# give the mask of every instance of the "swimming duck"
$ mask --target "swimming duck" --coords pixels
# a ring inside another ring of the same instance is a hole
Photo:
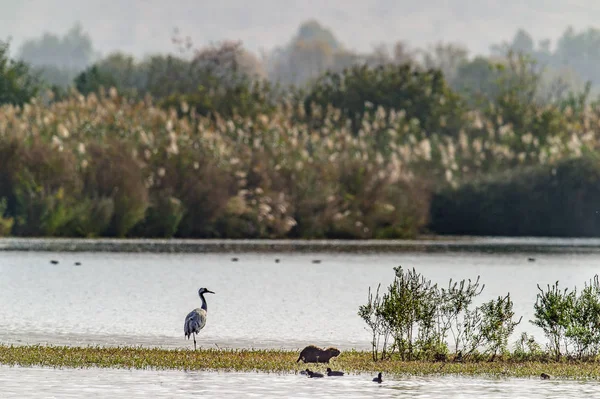
[[[327,368],[327,376],[343,376],[344,374],[344,372],[338,371],[332,371],[331,368]]]
[[[378,373],[378,377],[372,379],[373,382],[382,383],[383,379],[382,381],[382,374],[381,372]]]
[[[311,371],[312,370],[306,369],[305,371],[309,378],[320,378],[324,377],[324,375],[320,373]]]

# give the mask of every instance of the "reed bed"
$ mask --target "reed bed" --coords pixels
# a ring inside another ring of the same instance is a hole
[[[164,369],[250,372],[255,371],[279,373],[296,373],[307,368],[314,370],[323,371],[329,366],[334,369],[352,373],[376,373],[380,371],[387,375],[459,375],[501,377],[539,377],[541,373],[547,373],[553,377],[579,379],[596,379],[600,377],[600,364],[596,361],[574,361],[564,360],[558,363],[548,360],[526,361],[509,360],[456,362],[410,361],[389,360],[376,362],[372,361],[370,352],[350,351],[344,352],[329,365],[296,363],[298,352],[278,350],[231,349],[169,350],[165,349],[134,347],[75,347],[53,346],[14,346],[0,345],[0,364],[27,367],[35,366],[65,368],[84,368],[88,367],[138,369]]]
[[[443,186],[455,187],[476,177],[528,165],[548,164],[599,150],[600,112],[592,106],[577,112],[552,106],[536,108],[528,125],[518,127],[503,121],[502,113],[467,112],[463,128],[453,136],[424,131],[418,120],[407,118],[405,112],[379,108],[364,116],[358,133],[337,109],[315,107],[308,118],[302,105],[280,103],[272,113],[224,119],[217,116],[200,116],[184,101],[178,108],[162,109],[148,97],[141,101],[124,98],[115,89],[85,96],[75,92],[59,101],[37,98],[22,107],[7,105],[0,107],[0,170],[6,171],[0,183],[0,235],[92,237],[105,236],[128,237],[272,238],[413,238],[427,225],[431,193]],[[324,121],[315,126],[313,119]]]

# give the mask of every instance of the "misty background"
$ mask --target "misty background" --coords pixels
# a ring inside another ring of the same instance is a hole
[[[50,32],[62,35],[78,20],[90,35],[97,50],[105,54],[117,49],[140,57],[148,53],[171,51],[169,36],[174,26],[191,36],[197,44],[204,45],[217,40],[242,38],[245,47],[253,51],[270,50],[285,43],[305,20],[315,18],[333,30],[341,42],[353,51],[369,51],[374,44],[404,40],[419,48],[438,41],[461,43],[475,53],[487,54],[491,45],[511,38],[517,29],[525,28],[538,39],[550,39],[555,42],[570,24],[580,30],[596,25],[600,17],[600,4],[591,0],[574,0],[567,2],[555,0],[503,1],[495,0],[476,2],[463,0],[447,1],[442,0],[406,1],[378,0],[368,1],[334,0],[322,1],[282,2],[274,0],[257,0],[250,2],[231,0],[216,2],[185,0],[164,1],[156,0],[89,0],[84,2],[73,0],[0,0],[0,37],[12,36],[16,47],[44,32]]]
[[[478,56],[488,57],[503,56],[509,48],[532,55],[552,80],[560,76],[570,89],[581,90],[587,81],[592,82],[592,92],[597,93],[597,83],[600,79],[596,66],[600,59],[600,31],[593,27],[600,16],[600,4],[587,0],[564,2],[554,1],[492,1],[480,2],[429,0],[418,2],[382,0],[359,2],[334,0],[325,2],[307,1],[295,4],[269,0],[212,2],[184,0],[166,2],[154,0],[118,1],[31,0],[15,1],[0,0],[0,40],[10,40],[10,54],[41,70],[45,80],[52,84],[66,87],[85,68],[117,52],[133,56],[138,62],[154,54],[179,53],[173,42],[174,35],[190,42],[195,49],[226,40],[240,40],[254,66],[252,72],[282,83],[302,84],[327,70],[337,70],[360,61],[404,61],[408,58],[425,58],[425,64],[440,68],[451,82],[459,65]]]
[[[408,238],[423,234],[600,236],[597,212],[600,195],[600,32],[593,23],[599,7],[590,3],[513,3],[419,2],[415,4],[375,1],[370,3],[306,2],[295,6],[264,1],[247,4],[139,1],[127,2],[22,1],[16,4],[0,0],[0,100],[3,122],[0,126],[0,167],[9,177],[0,181],[0,235],[230,238]]]

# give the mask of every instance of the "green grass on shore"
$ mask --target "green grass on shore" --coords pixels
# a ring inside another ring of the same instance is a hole
[[[298,355],[296,351],[235,349],[221,350],[217,349],[191,350],[171,350],[155,348],[127,347],[75,347],[53,346],[12,346],[0,345],[0,364],[14,366],[34,366],[70,368],[101,367],[105,368],[194,370],[227,371],[255,371],[289,373],[295,373],[308,367],[313,370],[324,371],[328,365],[295,363]],[[375,373],[380,371],[388,375],[456,375],[500,377],[538,377],[543,372],[559,378],[595,379],[600,377],[600,363],[568,361],[557,362],[521,361],[469,362],[462,363],[394,360],[373,362],[369,352],[348,351],[341,354],[330,366],[349,373]]]

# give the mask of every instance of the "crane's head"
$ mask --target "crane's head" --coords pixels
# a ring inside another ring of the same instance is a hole
[[[198,294],[201,295],[205,293],[213,293],[214,295],[214,292],[209,290],[208,289],[203,287],[199,289]]]

